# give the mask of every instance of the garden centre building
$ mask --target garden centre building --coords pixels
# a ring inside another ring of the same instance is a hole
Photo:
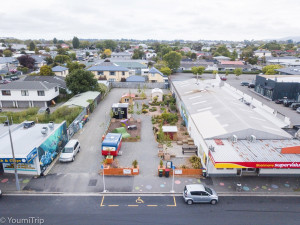
[[[48,167],[58,155],[68,141],[66,123],[65,121],[60,124],[35,124],[29,128],[24,128],[24,123],[11,126],[11,133],[16,162],[17,162],[17,170],[19,174],[42,175]],[[14,173],[14,168],[11,144],[7,126],[0,125],[0,165],[4,171],[4,173]]]
[[[247,175],[300,175],[300,140],[288,133],[282,128],[288,125],[285,121],[281,121],[272,114],[259,107],[254,107],[256,99],[252,102],[248,102],[226,85],[218,79],[201,81],[196,85],[196,79],[181,81],[172,81],[171,90],[176,99],[178,108],[185,123],[188,131],[198,148],[198,153],[205,168],[208,176]]]

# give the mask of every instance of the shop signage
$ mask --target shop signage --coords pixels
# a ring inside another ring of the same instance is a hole
[[[15,161],[11,158],[1,158],[0,161],[0,163],[12,163]],[[26,163],[26,159],[24,158],[16,158],[16,163]]]
[[[131,169],[123,169],[123,174],[131,174]]]
[[[35,159],[37,155],[37,149],[36,148],[32,150],[27,156],[27,163],[31,163],[32,164],[33,163],[33,159]]]
[[[175,174],[182,174],[182,170],[180,169],[175,169],[174,173],[175,171]]]

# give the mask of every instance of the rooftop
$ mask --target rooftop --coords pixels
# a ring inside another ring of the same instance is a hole
[[[152,74],[156,74],[157,73],[163,76],[163,73],[162,73],[157,69],[154,67],[153,67],[149,69],[149,73]]]
[[[75,106],[88,107],[88,105],[91,104],[87,101],[91,99],[93,100],[98,97],[101,93],[96,91],[90,91],[82,93],[76,95],[70,99],[65,103],[61,106]]]
[[[55,72],[61,72],[67,70],[68,70],[68,68],[60,66],[56,66],[52,68],[52,71]]]
[[[66,87],[66,83],[64,79],[64,77],[58,76],[37,76],[29,75],[24,78],[24,81],[45,81],[49,83],[54,83],[59,85],[60,87],[65,89]]]
[[[6,84],[4,84],[0,86],[0,90],[48,90],[58,86],[56,83],[49,83],[45,81],[16,81]]]
[[[300,83],[300,75],[263,75],[261,76],[271,80],[277,80],[277,82],[289,82]]]

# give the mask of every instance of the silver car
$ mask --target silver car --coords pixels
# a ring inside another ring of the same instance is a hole
[[[218,196],[216,192],[212,189],[205,186],[201,184],[193,184],[189,185],[186,185],[184,188],[183,197],[185,202],[190,205],[194,203],[210,203],[214,205],[215,204],[218,202]]]
[[[73,139],[69,141],[64,148],[61,153],[59,159],[60,162],[68,162],[72,161],[73,162],[78,152],[80,152],[80,144],[78,140],[77,139]]]

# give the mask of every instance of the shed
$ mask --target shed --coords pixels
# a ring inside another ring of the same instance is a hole
[[[157,102],[159,102],[163,101],[163,91],[159,88],[156,88],[152,89],[152,91],[151,98],[153,102],[154,100],[154,98],[157,97]]]
[[[162,130],[165,134],[169,136],[171,140],[176,141],[177,139],[177,133],[178,131],[177,126],[162,126]]]
[[[128,108],[129,104],[127,103],[114,103],[112,106],[113,118],[118,119],[127,119],[128,113]]]
[[[133,103],[135,98],[135,94],[134,94],[126,93],[128,94],[124,94],[121,98],[121,103],[129,103],[131,106]]]

